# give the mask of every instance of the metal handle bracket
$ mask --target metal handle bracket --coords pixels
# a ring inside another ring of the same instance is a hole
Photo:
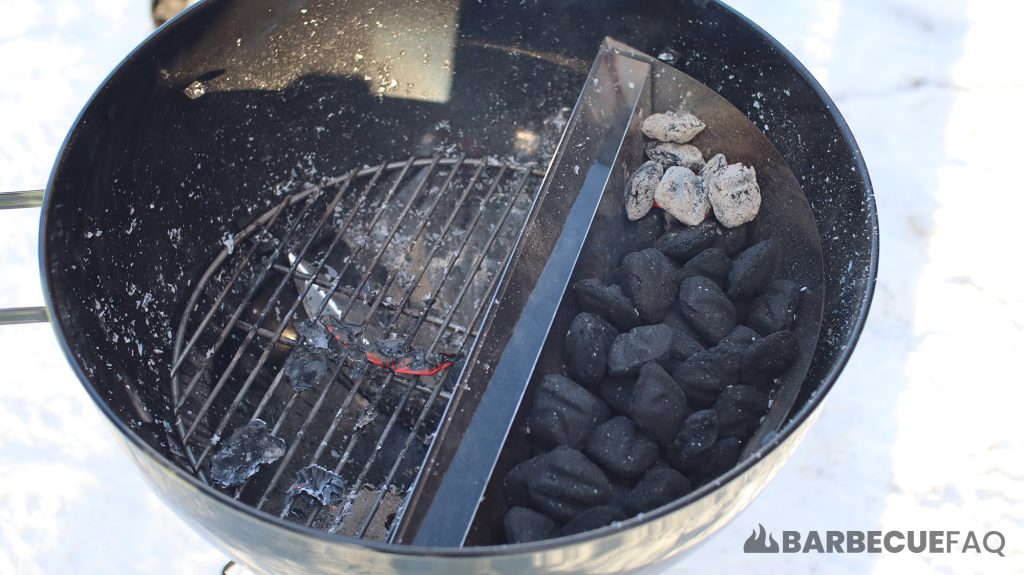
[[[45,306],[18,308],[0,309],[0,326],[17,324],[30,323],[49,322],[49,317]],[[37,208],[42,206],[45,190],[31,190],[27,191],[20,191],[0,193],[0,210],[28,208]]]

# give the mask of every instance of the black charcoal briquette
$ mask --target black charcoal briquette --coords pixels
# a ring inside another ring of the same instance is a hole
[[[690,481],[676,470],[669,468],[663,468],[650,471],[643,477],[626,497],[625,502],[628,511],[635,514],[647,512],[677,500],[689,493],[692,489]]]
[[[617,521],[621,521],[625,519],[623,511],[615,506],[604,505],[589,509],[580,514],[575,517],[562,527],[560,534],[562,536],[572,535],[598,529]]]
[[[730,258],[739,253],[744,247],[746,243],[747,229],[747,225],[742,225],[732,228],[720,227],[713,243],[712,247],[720,249]]]
[[[670,350],[670,357],[677,362],[683,361],[695,354],[704,350],[704,347],[692,336],[688,332],[681,329],[672,329],[672,346]]]
[[[608,353],[608,374],[618,377],[637,374],[645,363],[664,360],[671,351],[673,338],[672,329],[662,323],[648,326],[640,326],[617,336],[612,343]]]
[[[779,254],[777,243],[773,240],[764,240],[743,251],[734,261],[728,277],[728,296],[735,299],[748,298],[755,296],[766,286],[775,270]]]
[[[606,321],[594,314],[584,312],[577,315],[572,322],[566,336],[565,345],[566,364],[570,377],[575,381],[586,386],[595,386],[605,377],[608,348],[617,335],[616,330]]]
[[[747,385],[734,385],[725,389],[715,402],[714,407],[718,421],[719,437],[735,437],[746,439],[755,431],[759,424],[761,418],[768,409],[769,401],[767,395],[755,388]]]
[[[764,335],[791,328],[794,322],[800,294],[798,287],[794,282],[787,280],[775,280],[768,284],[760,295],[753,302],[747,321],[751,328]]]
[[[655,243],[655,247],[667,256],[680,263],[684,263],[702,251],[710,247],[716,236],[715,225],[713,220],[709,218],[699,225],[670,231],[661,236]]]
[[[673,377],[686,393],[691,404],[704,407],[711,405],[716,397],[726,388],[739,382],[739,374],[741,355],[720,346],[694,354],[673,371]]]
[[[701,252],[685,263],[677,274],[677,279],[681,280],[694,276],[702,276],[712,280],[720,287],[724,289],[732,263],[727,255],[721,249],[712,247]]]
[[[524,543],[554,538],[558,533],[557,525],[551,518],[541,513],[525,507],[513,507],[506,512],[503,520],[507,543]]]
[[[696,474],[699,483],[703,484],[720,476],[730,470],[737,463],[742,445],[742,441],[734,437],[728,437],[716,441],[706,454],[704,463]]]
[[[630,408],[630,415],[642,431],[660,443],[667,444],[672,440],[678,431],[686,415],[687,397],[675,381],[662,367],[655,363],[648,363],[641,369],[637,382],[634,387]]]
[[[780,331],[759,339],[752,344],[745,350],[741,363],[741,382],[751,385],[763,385],[771,382],[774,378],[787,370],[792,364],[796,358],[798,350],[798,341],[795,335],[790,331]]]
[[[551,449],[562,445],[581,447],[597,424],[606,420],[610,415],[608,408],[603,402],[578,384],[563,376],[554,374],[544,376],[538,388],[529,415],[528,421],[530,437],[539,445],[547,449]]]
[[[665,317],[662,322],[670,327],[675,331],[681,331],[686,335],[703,346],[707,343],[700,334],[689,325],[682,315],[677,306],[673,306],[673,308]]]
[[[623,293],[620,286],[614,284],[606,286],[596,279],[587,279],[575,283],[573,287],[577,300],[584,311],[592,313],[602,317],[621,331],[627,331],[641,324],[641,320],[631,299]]]
[[[525,460],[515,465],[507,474],[504,481],[505,493],[510,506],[521,506],[529,504],[528,485],[534,476],[539,471],[542,460],[538,459],[539,455]]]
[[[646,216],[628,225],[626,231],[625,244],[628,248],[624,251],[634,251],[652,247],[659,237],[664,233],[665,225],[663,214],[658,211],[651,210]]]
[[[704,455],[712,446],[717,439],[718,431],[718,424],[716,412],[712,408],[691,413],[684,422],[679,432],[666,451],[666,457],[670,465],[683,472],[689,472],[700,467],[704,460]]]
[[[611,495],[611,485],[601,469],[580,452],[572,448],[561,446],[550,452],[538,456],[535,471],[526,477],[527,492],[531,507],[548,515],[557,521],[565,522],[589,508],[607,503]]]
[[[736,325],[729,333],[718,345],[741,354],[754,342],[760,337],[758,333],[747,327],[742,325]]]
[[[677,284],[674,282],[675,266],[664,254],[654,248],[649,248],[628,254],[624,257],[619,273],[625,292],[631,299],[642,320],[648,323],[658,322],[668,312],[675,300]]]
[[[593,461],[612,474],[625,478],[637,477],[659,458],[658,444],[638,431],[636,424],[629,417],[617,416],[597,426],[591,434],[584,451]]]
[[[635,377],[608,377],[600,383],[599,393],[613,413],[626,416],[629,412],[629,407],[635,382]]]
[[[694,276],[684,279],[679,285],[679,309],[683,317],[702,337],[713,343],[717,343],[727,335],[736,324],[736,312],[733,304],[716,283],[709,279],[701,276]]]

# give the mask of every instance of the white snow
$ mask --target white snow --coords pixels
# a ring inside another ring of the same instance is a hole
[[[871,319],[853,357],[803,444],[769,487],[736,520],[669,569],[672,573],[997,573],[1024,572],[1024,442],[1019,416],[1024,400],[1020,363],[1024,350],[1024,268],[1020,263],[1017,215],[1024,213],[1024,198],[1018,182],[1019,134],[1024,133],[1024,69],[1014,55],[1024,53],[1024,4],[991,0],[791,0],[785,3],[733,0],[729,3],[753,19],[797,55],[829,90],[861,145],[876,188],[882,227],[882,263]],[[152,495],[71,372],[47,325],[0,327],[0,574],[218,573],[225,560]],[[149,32],[148,0],[21,0],[0,2],[0,190],[30,189],[44,184],[61,140],[88,96],[117,62]],[[744,555],[741,545],[759,522],[777,533],[783,529],[912,529],[1001,530],[1007,535],[1007,558],[955,554],[809,555]],[[37,211],[0,212],[0,307],[40,303],[36,255]]]

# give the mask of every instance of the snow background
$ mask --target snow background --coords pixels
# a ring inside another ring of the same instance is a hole
[[[1024,352],[1024,274],[1015,219],[1024,212],[1024,189],[1020,177],[1020,136],[1024,131],[1024,67],[1014,55],[1024,53],[1024,3],[984,0],[789,0],[780,2],[733,0],[732,4],[772,34],[798,56],[833,96],[861,145],[875,185],[881,221],[882,257],[878,288],[868,329],[811,433],[784,470],[745,513],[673,568],[670,572],[829,573],[1024,573],[1024,437],[1020,414],[1024,391],[1019,361]],[[48,325],[0,327],[0,574],[71,573],[218,573],[226,558],[197,536],[149,492],[68,367]],[[61,141],[85,101],[111,68],[152,29],[145,0],[2,0],[0,8],[0,190],[33,189],[44,184]],[[777,533],[784,529],[1001,530],[1007,537],[1006,557],[949,554],[817,555],[743,555],[742,543],[759,522]],[[36,247],[38,210],[0,213],[0,308],[41,303]]]

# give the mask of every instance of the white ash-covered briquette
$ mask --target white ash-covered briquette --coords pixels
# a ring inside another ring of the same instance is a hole
[[[731,228],[744,224],[753,220],[758,213],[761,202],[761,196],[754,168],[745,166],[741,164],[731,164],[706,179],[708,197],[716,218],[724,227]]]
[[[656,188],[663,174],[664,170],[661,164],[652,160],[644,163],[633,173],[627,185],[626,202],[626,213],[630,221],[637,221],[644,217],[651,209]]]
[[[687,167],[673,166],[667,169],[656,188],[654,198],[661,208],[685,225],[695,226],[701,223],[706,217],[711,208],[703,180]]]
[[[696,173],[700,173],[706,163],[701,152],[697,147],[690,144],[680,144],[673,142],[664,142],[649,146],[646,151],[647,157],[662,164],[666,169],[671,166],[679,166],[687,168]]]
[[[700,119],[689,113],[674,111],[653,114],[644,119],[641,125],[641,132],[648,137],[663,142],[674,142],[680,144],[685,144],[689,142],[707,126]]]
[[[718,153],[707,160],[699,175],[706,180],[705,181],[717,175],[729,165],[724,154]]]

